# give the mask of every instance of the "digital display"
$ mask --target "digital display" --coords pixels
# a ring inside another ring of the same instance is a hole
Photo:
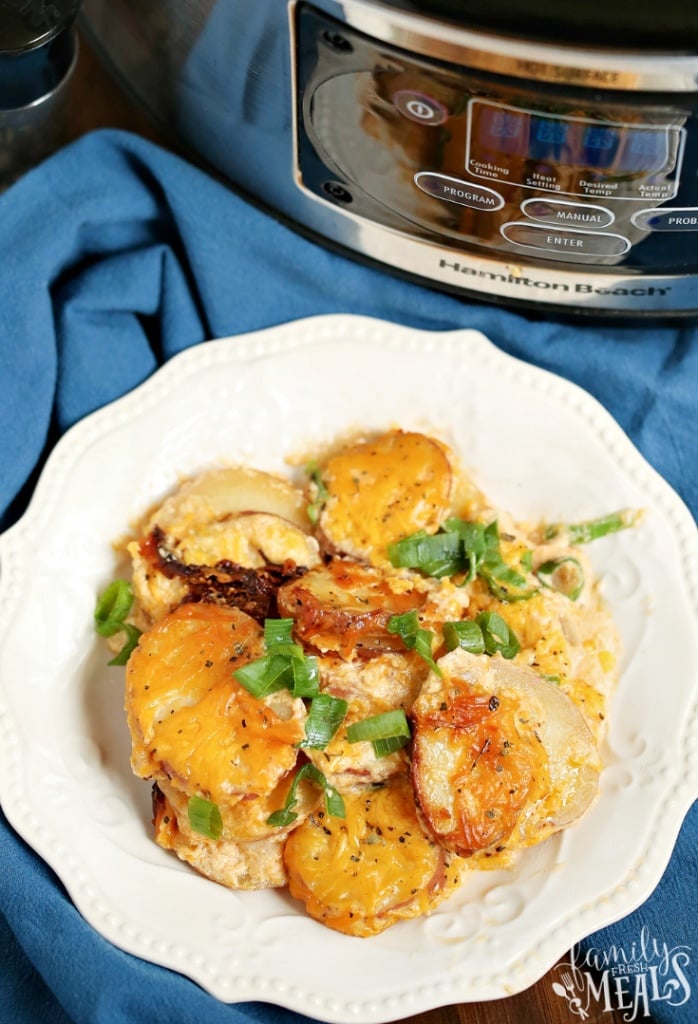
[[[478,109],[471,149],[479,153],[491,155],[496,158],[517,156],[521,158],[581,170],[607,171],[619,175],[634,173],[649,174],[664,170],[669,162],[667,133],[664,128],[624,125],[598,124],[582,119],[556,117],[532,112],[507,109],[481,104]]]

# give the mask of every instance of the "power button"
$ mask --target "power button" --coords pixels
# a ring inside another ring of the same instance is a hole
[[[440,125],[448,119],[449,111],[439,101],[428,95],[417,91],[409,90],[398,90],[392,97],[395,107],[406,117],[412,121],[428,125]]]

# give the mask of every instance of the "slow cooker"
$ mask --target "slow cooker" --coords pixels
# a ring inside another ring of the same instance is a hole
[[[694,0],[588,0],[563,6],[558,0],[452,0],[377,2],[373,0],[147,0],[84,0],[84,26],[93,43],[132,92],[189,151],[229,183],[300,230],[355,257],[470,298],[582,314],[662,316],[698,314],[698,3]]]

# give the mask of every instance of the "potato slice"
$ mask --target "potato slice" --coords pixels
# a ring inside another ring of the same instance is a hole
[[[430,840],[421,828],[409,780],[402,774],[382,787],[344,795],[345,818],[329,817],[322,812],[312,815],[288,837],[284,854],[291,894],[304,903],[309,914],[325,925],[350,935],[367,936],[379,933],[398,921],[423,915],[433,908],[451,892],[457,881],[457,872],[449,868],[446,852]]]
[[[335,652],[346,658],[354,654],[369,656],[392,650],[405,650],[400,637],[388,632],[388,623],[391,617],[420,607],[427,599],[418,582],[384,575],[376,570],[349,560],[336,559],[326,566],[320,566],[279,588],[277,599],[280,615],[295,618],[295,630],[299,639],[323,652]]]
[[[477,656],[458,649],[438,660],[441,676],[431,672],[413,709],[412,773],[415,792],[427,827],[435,840],[464,857],[483,850],[528,846],[575,821],[590,805],[598,791],[599,757],[590,732],[579,710],[554,684],[496,658]]]
[[[328,460],[321,469],[321,478],[328,494],[319,519],[319,526],[328,543],[334,550],[378,566],[389,564],[387,545],[419,530],[435,533],[450,511],[452,471],[446,449],[439,442],[420,433],[393,430],[375,439],[346,447]]]
[[[238,609],[187,603],[171,613],[141,637],[128,662],[126,673],[126,706],[132,741],[132,765],[135,773],[145,778],[172,780],[188,796],[198,794],[216,803],[223,814],[245,796],[270,794],[296,763],[298,751],[295,745],[303,738],[306,713],[303,701],[292,697],[287,691],[280,691],[260,700],[254,697],[233,678],[234,670],[264,653],[262,628]]]
[[[231,889],[253,890],[286,886],[287,878],[283,857],[284,835],[278,835],[251,842],[241,842],[227,839],[211,840],[192,831],[188,823],[186,810],[178,812],[169,789],[166,795],[159,787],[166,789],[167,784],[161,782],[153,792],[153,820],[155,841],[165,849],[174,851],[178,857],[212,880]]]
[[[198,528],[205,522],[226,519],[244,512],[267,512],[293,523],[301,529],[307,529],[310,525],[307,513],[307,500],[303,493],[282,477],[247,467],[232,467],[206,471],[186,482],[151,515],[147,529],[151,529],[156,523],[167,533],[177,536]]]
[[[349,700],[347,713],[340,727],[327,745],[321,750],[308,750],[307,755],[332,786],[344,792],[382,783],[393,776],[406,771],[406,754],[403,748],[386,756],[377,756],[370,741],[348,742],[347,729],[352,725],[375,715],[392,710],[391,706],[367,696],[355,696]],[[323,692],[339,697],[330,687],[323,687]]]
[[[146,616],[147,625],[157,621],[186,599],[192,586],[216,580],[226,582],[225,564],[264,571],[268,565],[294,567],[312,567],[319,563],[319,548],[316,539],[288,520],[269,512],[241,513],[233,518],[197,520],[176,534],[165,533],[158,525],[140,541],[132,542],[128,547],[133,566],[132,581],[138,610]],[[218,588],[223,594],[225,586]]]
[[[283,478],[252,469],[239,467],[207,471],[186,482],[150,514],[143,526],[141,536],[126,546],[132,561],[135,604],[134,621],[141,628],[147,628],[187,599],[191,578],[187,570],[191,567],[210,569],[225,561],[250,569],[263,569],[268,565],[312,567],[320,561],[318,541],[310,535],[306,496]],[[212,573],[205,572],[198,574],[208,579]]]

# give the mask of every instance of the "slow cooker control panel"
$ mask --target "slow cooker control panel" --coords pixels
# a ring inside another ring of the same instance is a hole
[[[531,259],[589,266],[649,266],[655,271],[685,268],[698,240],[696,113],[687,106],[652,103],[629,94],[541,87],[418,58],[364,36],[307,4],[298,9],[299,68],[298,73],[297,176],[301,187],[352,214],[451,247],[488,249]]]

